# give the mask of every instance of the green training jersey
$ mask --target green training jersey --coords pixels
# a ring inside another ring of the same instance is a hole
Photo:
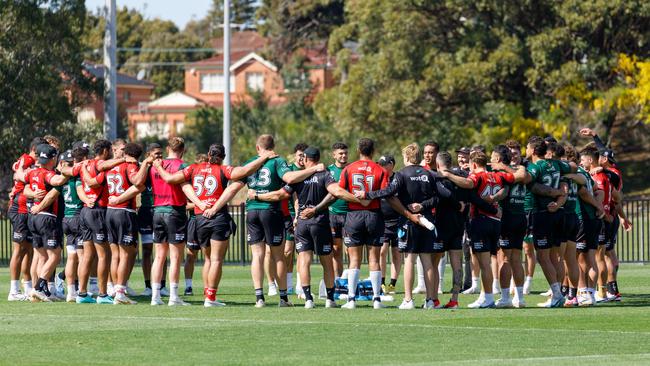
[[[579,205],[584,218],[592,219],[596,219],[596,211],[595,207],[587,203],[581,199],[579,199]],[[585,189],[590,193],[588,194],[593,195],[594,182],[590,174],[581,167],[578,167],[577,173],[585,177],[587,182],[585,185]]]
[[[329,208],[329,212],[332,214],[346,214],[348,211],[348,205],[347,201],[341,199],[337,199]],[[343,169],[338,167],[334,164],[328,165],[328,169],[333,178],[337,183],[340,179],[341,173]]]
[[[292,217],[295,217],[295,208],[294,204],[293,195],[288,199],[288,208],[289,212]],[[300,166],[299,168],[295,163],[290,165],[290,170],[292,171],[296,171],[301,170]]]
[[[278,157],[267,160],[261,168],[251,175],[247,177],[247,184],[249,189],[253,189],[258,193],[268,193],[282,188],[285,184],[282,177],[291,170],[285,159]],[[279,208],[279,202],[265,202],[254,200],[247,200],[246,205],[247,211],[256,210],[266,210],[272,208]],[[255,156],[247,161],[244,165],[257,159],[260,156]]]
[[[507,212],[514,215],[520,215],[525,214],[525,203],[527,191],[526,185],[517,183],[516,184],[510,185],[508,195],[506,199],[499,202],[504,212]],[[511,165],[511,169],[512,168],[516,170],[520,165]]]
[[[578,191],[581,186],[572,179],[567,179],[569,178],[562,177],[560,182],[565,182],[568,186],[568,192],[567,199],[564,205],[565,213],[575,213],[579,218],[583,217],[581,215],[580,205],[578,203]]]
[[[62,190],[65,208],[64,209],[64,217],[73,217],[79,214],[83,206],[83,203],[79,197],[77,193],[76,187],[81,186],[81,181],[77,178],[71,178],[64,186],[63,184]]]
[[[140,193],[141,197],[141,207],[146,208],[151,208],[153,205],[153,198],[152,185],[151,181],[150,174],[147,174],[147,176],[145,184],[145,189]]]
[[[563,161],[539,159],[536,163],[529,163],[527,169],[532,178],[532,183],[538,183],[555,189],[559,189],[561,176],[564,174],[570,173],[571,169],[568,163]],[[535,212],[540,212],[547,211],[547,207],[549,203],[555,200],[554,198],[540,195],[533,195],[534,199],[534,204],[533,208]]]

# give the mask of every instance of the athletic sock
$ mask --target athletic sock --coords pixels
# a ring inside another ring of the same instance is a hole
[[[509,301],[510,299],[510,293],[509,288],[502,288],[501,291],[501,300],[505,301]]]
[[[570,287],[568,291],[568,298],[571,299],[575,298],[577,296],[578,290],[577,288]]]
[[[256,301],[260,300],[264,301],[265,299],[263,293],[263,288],[257,288],[255,289]]]
[[[617,292],[616,285],[615,287],[615,282],[612,281],[607,283],[607,292],[609,292],[611,294],[616,294]]]
[[[76,280],[74,282],[75,291],[78,291],[79,289],[79,282],[80,281]]]
[[[524,299],[523,287],[522,286],[518,286],[517,288],[516,286],[516,291],[515,293],[517,297],[515,298],[520,301]]]
[[[160,286],[161,284],[161,289],[166,287],[166,280],[161,280]]]
[[[56,287],[55,282],[49,282],[48,280],[48,292],[52,293],[56,293]]]
[[[532,284],[533,280],[533,277],[531,276],[526,276],[525,278],[525,282],[528,282],[526,283]]]
[[[68,294],[74,294],[76,291],[74,283],[73,285],[69,285],[67,286],[68,292]]]
[[[66,277],[65,274],[65,272],[60,272],[56,275],[58,276],[60,280],[65,281]]]
[[[493,293],[489,292],[486,292],[484,296],[484,302],[487,303],[493,303],[494,301],[494,297]]]
[[[303,292],[305,296],[305,300],[309,300],[313,301],[313,297],[311,291],[311,286],[309,285],[305,286],[302,286]]]
[[[217,290],[213,288],[207,288],[205,292],[206,298],[210,301],[216,301],[216,294]]]
[[[170,282],[170,300],[174,300],[178,299],[178,287],[179,287],[178,283],[176,283],[172,282],[171,284]]]
[[[152,287],[151,282],[150,280],[146,280],[144,281],[145,285],[145,288],[151,289]]]
[[[501,289],[500,288],[499,280],[498,279],[494,279],[492,284],[492,288],[490,292],[494,293],[495,292],[496,292]]]
[[[360,270],[358,269],[348,269],[348,301],[353,300],[355,300],[357,284],[358,284],[360,274]]]
[[[287,282],[287,289],[289,289],[293,288],[294,284],[293,283],[293,272],[287,272],[286,280]]]
[[[419,255],[416,262],[417,274],[417,288],[425,288],[424,273],[424,271],[422,263],[420,258]]]
[[[11,280],[10,283],[10,292],[11,294],[15,294],[19,293],[20,289],[20,281],[18,280]]]
[[[565,296],[567,296],[569,289],[569,287],[565,285],[562,285],[560,290],[562,295]]]
[[[619,289],[618,286],[617,281],[612,281],[613,290],[616,291],[612,294],[617,294],[619,293]]]
[[[24,281],[23,284],[25,292],[25,294],[29,294],[33,288],[31,279],[28,281]]]
[[[479,278],[477,277],[472,277],[472,282],[471,287],[474,288],[478,288],[479,286]]]
[[[385,277],[381,277],[381,284],[384,285],[385,285]]]
[[[373,293],[373,300],[378,301],[380,301],[381,289],[381,271],[370,271],[370,280],[372,285]]]
[[[550,287],[551,287],[553,298],[557,298],[562,297],[562,294],[560,288],[560,284],[557,282],[553,283],[552,283]]]
[[[97,277],[90,277],[89,280],[89,284],[92,285],[97,285]]]
[[[599,297],[604,298],[606,297],[606,287],[604,286],[599,286],[598,293]]]
[[[47,287],[47,282],[46,280],[39,277],[37,280],[36,285],[35,287],[36,291],[44,292]]]
[[[391,278],[390,283],[390,285],[394,287],[395,285],[396,287],[397,279],[395,279]]]
[[[161,290],[161,284],[159,283],[153,283],[152,286],[152,301],[156,300],[160,301],[161,299],[160,288]]]
[[[327,298],[329,300],[334,301],[334,288],[326,288]]]
[[[185,284],[186,288],[188,287],[192,287],[193,283],[193,281],[190,277],[189,279],[185,279]]]
[[[285,301],[288,302],[288,300],[287,289],[280,289],[279,292],[280,298]]]

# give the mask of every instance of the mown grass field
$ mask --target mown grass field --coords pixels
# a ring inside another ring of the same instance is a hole
[[[425,310],[401,311],[396,308],[403,298],[399,292],[388,310],[374,310],[365,302],[356,310],[324,309],[322,300],[317,302],[317,309],[302,309],[302,301],[293,298],[296,308],[277,308],[277,297],[267,298],[268,307],[255,310],[248,267],[226,267],[219,297],[229,305],[224,308],[203,308],[201,296],[189,297],[194,306],[181,308],[151,307],[147,298],[136,298],[142,302],[134,306],[10,303],[6,301],[9,280],[7,268],[0,269],[0,364],[22,365],[33,364],[218,364],[239,365],[262,364],[287,365],[393,365],[472,364],[485,365],[572,364],[605,365],[650,364],[650,266],[623,265],[620,271],[620,285],[625,302],[591,308],[486,310]],[[141,270],[136,268],[132,287],[142,291]],[[547,289],[539,271],[534,288],[536,293]],[[529,308],[544,299],[538,294],[526,297]],[[196,269],[194,292],[200,295],[202,288]],[[476,297],[461,295],[461,304],[466,305]],[[444,303],[449,298],[446,293],[440,298]],[[421,305],[422,296],[415,299]]]

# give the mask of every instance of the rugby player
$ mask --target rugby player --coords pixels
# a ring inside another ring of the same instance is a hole
[[[380,253],[380,266],[382,274],[382,291],[386,294],[394,294],[397,281],[401,270],[402,260],[402,256],[398,247],[397,233],[399,228],[399,220],[401,216],[395,211],[385,199],[381,199],[381,210],[384,218],[385,226],[382,241],[382,247]],[[394,157],[390,155],[384,155],[379,158],[378,164],[384,168],[389,176],[391,182],[395,175],[394,171],[395,163]],[[391,255],[391,261],[390,282],[387,287],[385,281],[388,253],[390,249]]]
[[[204,263],[208,264],[204,266],[201,274],[204,287],[204,294],[207,287],[207,273],[209,269],[209,264],[210,258],[209,247],[201,247],[198,241],[196,229],[196,216],[194,212],[195,206],[193,202],[187,202],[186,209],[188,214],[187,237],[184,270],[185,285],[184,296],[193,296],[193,275],[198,252],[201,251],[204,256]],[[208,158],[207,154],[197,154],[194,164],[198,164],[208,162]]]
[[[335,277],[341,277],[343,273],[343,259],[344,247],[342,242],[345,220],[348,210],[348,204],[346,200],[336,199],[329,207],[329,214],[330,226],[333,238],[333,249],[332,254]],[[341,173],[348,163],[348,146],[342,142],[337,142],[332,145],[332,157],[335,162],[327,167],[333,178],[337,183],[340,179]]]
[[[433,141],[429,141],[424,144],[423,151],[423,158],[420,164],[422,166],[429,170],[436,170],[436,157],[439,151],[439,144]],[[424,275],[423,267],[420,256],[416,256],[417,258],[417,285],[413,292],[417,294],[426,292],[425,280]],[[444,262],[443,267],[442,273],[444,273]],[[439,275],[435,277],[438,278]]]

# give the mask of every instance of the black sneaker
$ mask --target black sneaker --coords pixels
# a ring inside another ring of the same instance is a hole
[[[193,291],[192,287],[186,287],[184,291],[184,295],[187,296],[193,296]]]

